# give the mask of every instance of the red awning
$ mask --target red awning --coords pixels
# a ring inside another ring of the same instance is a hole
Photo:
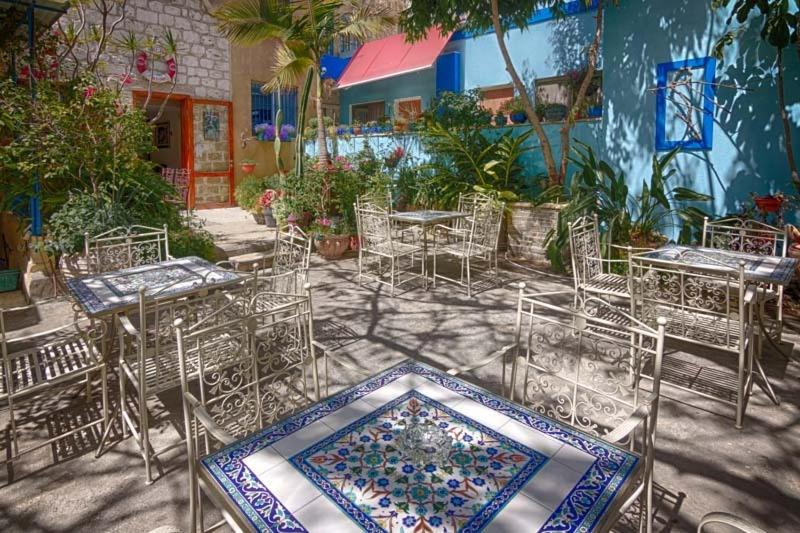
[[[451,34],[441,35],[438,29],[430,29],[426,37],[415,43],[406,43],[404,33],[369,42],[360,46],[342,74],[337,85],[340,89],[421,70],[431,68],[449,40]]]

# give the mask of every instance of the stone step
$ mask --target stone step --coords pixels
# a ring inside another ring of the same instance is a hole
[[[28,305],[28,300],[25,294],[22,290],[17,289],[17,290],[5,292],[0,292],[0,309],[7,309],[24,306]]]
[[[260,268],[271,268],[273,256],[271,252],[253,252],[230,257],[227,260],[233,265],[236,270],[252,270],[254,264],[258,264]]]

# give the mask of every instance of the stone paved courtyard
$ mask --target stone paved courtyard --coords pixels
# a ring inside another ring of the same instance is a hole
[[[800,364],[795,350],[790,360],[771,352],[767,354],[767,369],[784,403],[774,407],[759,388],[753,395],[743,431],[733,429],[733,408],[664,386],[658,427],[656,478],[662,500],[657,522],[659,531],[693,531],[700,517],[711,510],[733,511],[770,531],[800,531]],[[443,369],[469,363],[512,341],[516,292],[513,284],[523,280],[531,291],[563,290],[571,287],[571,280],[544,273],[505,266],[502,283],[470,300],[452,285],[439,284],[426,293],[414,287],[391,298],[385,288],[359,287],[355,281],[357,262],[352,258],[329,262],[313,255],[311,275],[317,338],[334,349],[334,355],[372,374],[410,356]],[[146,531],[167,526],[188,531],[185,455],[181,447],[163,457],[160,474],[153,485],[145,486],[142,460],[132,439],[120,441],[117,434],[111,447],[98,459],[94,458],[95,437],[69,440],[63,446],[45,448],[20,460],[13,470],[14,482],[8,486],[8,472],[2,472],[0,495],[0,531]],[[157,423],[152,433],[156,446],[175,441],[183,431],[181,409],[174,396],[150,406]],[[66,303],[51,303],[40,308],[40,315],[25,324],[27,330],[48,329],[71,314]],[[732,374],[733,358],[711,354],[679,357],[708,372],[725,368]],[[43,428],[59,423],[58,397],[35,405],[29,411]],[[336,370],[330,377],[333,390],[360,380],[357,375]],[[497,389],[498,377],[489,371],[479,376],[486,388]],[[790,320],[786,339],[797,342],[800,326]],[[670,344],[666,364],[677,363],[675,346]]]

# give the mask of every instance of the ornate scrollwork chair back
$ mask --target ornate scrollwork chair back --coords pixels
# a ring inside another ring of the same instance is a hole
[[[449,370],[450,375],[460,375],[499,362],[501,366],[502,394],[534,411],[639,453],[643,459],[639,474],[632,482],[624,501],[612,514],[618,520],[639,497],[643,498],[641,518],[647,530],[651,531],[653,502],[652,478],[666,319],[660,318],[655,328],[649,327],[618,308],[600,299],[590,297],[580,308],[563,306],[563,302],[571,302],[575,296],[572,290],[526,295],[524,282],[519,288],[514,342],[498,350],[479,363]]]
[[[586,299],[580,311],[565,308],[552,302],[572,296],[571,292],[525,295],[523,286],[520,290],[518,314],[518,363],[524,363],[523,369],[516,368],[514,381],[521,376],[521,403],[533,410],[551,418],[562,421],[605,440],[622,445],[641,454],[644,465],[641,475],[625,501],[617,511],[619,517],[640,497],[644,498],[642,518],[648,532],[652,526],[652,479],[666,318],[659,318],[652,328],[597,297]],[[518,386],[513,382],[512,395]]]
[[[162,228],[135,225],[128,227],[118,227],[94,236],[85,233],[85,257],[88,269],[90,273],[98,274],[133,267],[157,263],[170,258],[168,236],[168,229],[166,225]]]
[[[710,222],[706,216],[704,223],[702,245],[706,247],[745,253],[761,256],[771,256],[786,257],[790,241],[788,227],[780,228],[769,225],[756,220],[734,217]],[[771,336],[779,342],[782,336],[784,287],[779,285],[762,284],[761,288],[765,293],[765,297],[761,299],[762,304],[768,301],[774,302],[774,309],[770,309],[768,316],[762,308],[762,317],[770,319]]]
[[[356,198],[356,208],[371,206],[390,213],[392,212],[392,196],[391,189],[388,185],[385,192],[373,192],[360,195]]]
[[[123,424],[123,437],[129,429],[136,439],[145,462],[146,483],[152,483],[152,464],[155,458],[167,451],[181,445],[180,441],[155,451],[150,445],[147,399],[164,391],[177,387],[180,383],[177,346],[175,334],[175,321],[181,319],[186,325],[203,321],[210,326],[211,321],[224,322],[243,316],[249,305],[243,285],[231,287],[230,290],[200,291],[189,296],[178,298],[170,297],[172,286],[182,282],[178,281],[149,294],[144,286],[139,289],[139,304],[138,313],[116,316],[119,341],[119,382],[120,394],[123,399],[129,386],[135,390],[138,407],[134,413],[125,401],[120,405]],[[198,370],[195,361],[188,361],[187,365],[195,374]]]
[[[788,241],[786,228],[780,228],[766,224],[756,220],[734,217],[713,221],[709,221],[707,216],[704,220],[702,246],[717,249],[734,251],[763,256],[786,256]]]
[[[196,528],[195,518],[203,525],[197,470],[198,458],[216,448],[272,424],[308,406],[319,398],[318,376],[312,346],[312,331],[310,287],[305,285],[306,298],[265,312],[256,311],[253,302],[264,295],[257,294],[250,301],[250,308],[244,316],[227,321],[220,321],[211,316],[187,328],[179,320],[176,327],[190,474],[190,506],[193,518],[192,531]],[[193,371],[192,361],[196,366],[197,372]]]
[[[746,402],[752,383],[751,378],[753,363],[753,304],[756,298],[754,288],[746,283],[742,261],[736,269],[719,262],[700,251],[676,251],[675,254],[690,255],[690,264],[705,264],[703,268],[675,262],[650,258],[645,255],[633,255],[630,259],[631,266],[632,308],[634,316],[646,324],[654,325],[657,317],[666,317],[668,321],[666,331],[668,337],[716,348],[737,354],[739,363],[737,382],[737,427],[741,427]]]
[[[284,228],[276,228],[275,247],[275,251],[271,271],[272,274],[282,274],[292,271],[297,271],[302,279],[302,283],[308,281],[308,272],[310,260],[312,241],[304,231],[295,225],[292,225]]]

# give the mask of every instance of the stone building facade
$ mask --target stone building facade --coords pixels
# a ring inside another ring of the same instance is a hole
[[[124,87],[126,98],[132,105],[143,105],[148,89],[153,92],[146,112],[151,118],[157,114],[165,93],[173,92],[166,105],[171,111],[155,121],[164,124],[174,143],[168,149],[181,152],[170,159],[191,170],[194,205],[199,207],[228,205],[232,202],[233,150],[229,119],[232,94],[231,47],[227,39],[218,32],[216,20],[209,13],[215,6],[208,0],[126,0],[124,19],[114,32],[114,39],[118,40],[132,31],[141,42],[149,38],[161,39],[169,29],[177,44],[174,89],[165,57],[148,57],[144,62],[145,72],[140,72],[136,62],[141,52],[134,56],[113,44],[109,45],[103,58],[103,68],[111,83],[117,83],[129,73],[130,77]],[[86,22],[97,24],[102,22],[100,13],[87,4]],[[74,7],[67,16],[78,22],[79,16]],[[111,15],[119,16],[120,8],[118,4]],[[114,21],[109,19],[105,24],[108,28]],[[154,165],[159,162],[154,156]]]

